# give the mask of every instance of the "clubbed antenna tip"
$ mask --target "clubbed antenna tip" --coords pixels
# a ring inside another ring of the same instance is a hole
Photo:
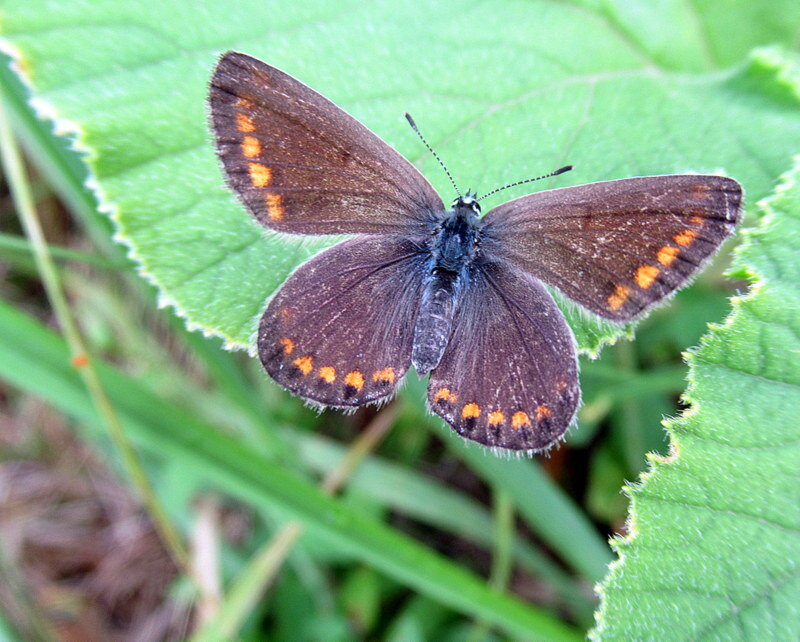
[[[506,189],[512,187],[536,181],[555,176],[572,170],[575,167],[571,165],[567,165],[549,173],[541,176],[516,182],[504,186],[491,191],[477,199],[479,201],[498,192]]]

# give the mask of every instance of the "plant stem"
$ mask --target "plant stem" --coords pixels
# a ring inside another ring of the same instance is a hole
[[[304,532],[304,526],[299,522],[292,520],[279,529],[272,539],[255,553],[247,567],[240,575],[229,591],[216,617],[210,621],[191,638],[196,642],[235,638],[245,619],[275,579],[294,544]],[[333,495],[344,485],[364,458],[373,450],[392,426],[397,412],[396,405],[392,404],[377,414],[348,450],[335,468],[327,474],[321,485],[326,494]]]
[[[2,89],[0,87],[0,143],[3,167],[9,182],[10,190],[26,234],[30,240],[35,262],[54,313],[72,354],[72,363],[79,373],[92,399],[93,405],[105,423],[110,437],[121,455],[124,466],[139,494],[161,538],[176,564],[189,576],[194,576],[189,565],[187,552],[177,532],[160,502],[123,428],[120,420],[103,387],[60,284],[55,266],[44,237],[36,212],[30,188],[24,170],[20,152],[4,111]]]

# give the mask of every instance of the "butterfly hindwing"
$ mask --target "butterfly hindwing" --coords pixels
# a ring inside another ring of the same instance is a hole
[[[228,52],[220,58],[212,77],[208,98],[218,154],[224,167],[228,184],[260,223],[272,229],[301,234],[378,233],[413,233],[444,208],[440,198],[425,178],[402,156],[372,132],[333,103],[291,76],[258,60],[240,53]]]
[[[391,236],[368,237],[363,236],[344,241],[322,252],[298,268],[288,279],[269,304],[261,320],[258,335],[258,353],[264,367],[277,382],[296,394],[326,406],[356,406],[390,396],[410,366],[412,333],[423,282],[420,247],[415,241]]]
[[[431,409],[447,421],[461,436],[488,446],[521,451],[537,451],[547,448],[561,438],[573,419],[580,399],[574,338],[555,302],[540,282],[502,262],[490,262],[473,266],[469,273],[469,285],[464,289],[455,318],[451,337],[440,363],[431,373],[428,391],[428,402]]]
[[[628,321],[684,285],[732,232],[739,218],[742,196],[741,186],[732,179],[710,175],[666,175],[615,180],[539,192],[510,201],[491,210],[483,220],[485,249],[557,288],[568,297],[598,315],[620,322]]]

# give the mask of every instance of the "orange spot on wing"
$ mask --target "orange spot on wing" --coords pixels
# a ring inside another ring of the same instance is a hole
[[[302,373],[305,376],[309,374],[313,369],[313,361],[312,357],[308,356],[304,356],[296,359],[292,362]]]
[[[284,354],[289,356],[293,352],[295,347],[295,343],[291,338],[286,337],[280,339],[279,343],[282,345]]]
[[[635,276],[635,280],[638,286],[643,289],[648,289],[655,280],[660,272],[660,269],[654,266],[648,265],[643,265],[638,268]]]
[[[243,155],[248,158],[253,158],[261,154],[261,144],[257,138],[248,135],[244,137],[241,146]]]
[[[363,374],[359,371],[355,370],[348,373],[345,377],[344,381],[346,386],[350,386],[354,388],[359,391],[363,388],[365,381]]]
[[[515,413],[512,417],[512,427],[516,430],[523,427],[530,427],[531,423],[528,415],[524,412],[520,411]]]
[[[536,421],[540,422],[542,419],[547,418],[552,416],[552,410],[548,406],[539,404],[537,407],[536,414]]]
[[[319,377],[323,380],[328,383],[333,383],[336,377],[336,373],[334,367],[327,366],[319,368]]]
[[[480,416],[481,413],[479,405],[475,403],[469,403],[464,406],[461,413],[462,419],[467,419],[471,418],[474,419]]]
[[[705,217],[703,215],[703,211],[698,208],[691,210],[692,217],[690,219],[690,223],[698,227],[702,227],[705,221]]]
[[[281,196],[278,194],[267,194],[266,199],[266,204],[269,218],[273,220],[279,220],[283,219],[285,214]]]
[[[628,287],[622,285],[618,285],[612,294],[608,297],[607,302],[608,308],[614,312],[620,309],[627,300],[629,296],[630,291]]]
[[[657,259],[659,263],[667,267],[669,267],[679,255],[680,251],[679,249],[671,246],[665,246],[660,248],[657,254]]]
[[[698,183],[693,186],[690,191],[692,195],[699,199],[707,199],[710,195],[710,190],[707,185],[702,183]]]
[[[236,106],[244,110],[251,110],[253,107],[253,103],[250,99],[239,96],[236,102]]]
[[[378,381],[382,382],[393,383],[395,380],[395,374],[393,368],[388,367],[374,373],[372,377],[373,381],[379,382]]]
[[[248,166],[251,183],[254,187],[264,187],[270,184],[271,180],[271,170],[262,164],[250,162]]]
[[[488,417],[488,425],[495,427],[502,425],[504,423],[505,419],[504,415],[501,411],[497,410],[490,413]]]
[[[236,124],[237,128],[240,132],[247,133],[255,131],[256,127],[254,122],[251,117],[243,113],[236,113]]]
[[[687,229],[680,232],[673,237],[673,239],[677,244],[682,246],[687,247],[695,240],[698,234],[696,230]]]
[[[454,402],[457,400],[457,396],[454,392],[453,394],[450,389],[445,387],[438,389],[434,396],[434,402],[438,402],[442,401],[447,402]]]

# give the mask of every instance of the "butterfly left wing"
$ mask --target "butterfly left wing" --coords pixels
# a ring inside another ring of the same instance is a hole
[[[270,229],[299,234],[401,233],[407,234],[422,230],[444,209],[441,199],[430,184],[409,161],[357,120],[333,103],[295,78],[259,60],[238,52],[227,52],[220,57],[211,80],[208,99],[217,151],[224,168],[228,184],[258,221]]]
[[[548,448],[562,437],[574,418],[580,399],[574,338],[563,316],[550,295],[539,281],[501,262],[489,262],[470,267],[469,287],[464,288],[454,322],[451,338],[439,364],[431,373],[428,391],[428,402],[431,409],[447,421],[459,435],[487,446],[522,451],[536,451]]]
[[[419,245],[412,240],[393,236],[360,236],[342,242],[320,253],[299,267],[287,280],[269,304],[261,319],[257,342],[259,357],[265,369],[276,382],[302,397],[327,406],[357,406],[392,395],[410,366],[413,329],[422,288],[422,261]]]
[[[491,210],[483,219],[483,243],[486,251],[506,260],[557,288],[568,297],[598,315],[621,323],[632,319],[685,284],[731,233],[739,219],[742,196],[741,185],[729,178],[711,175],[667,175],[614,180],[539,192],[510,201]]]

